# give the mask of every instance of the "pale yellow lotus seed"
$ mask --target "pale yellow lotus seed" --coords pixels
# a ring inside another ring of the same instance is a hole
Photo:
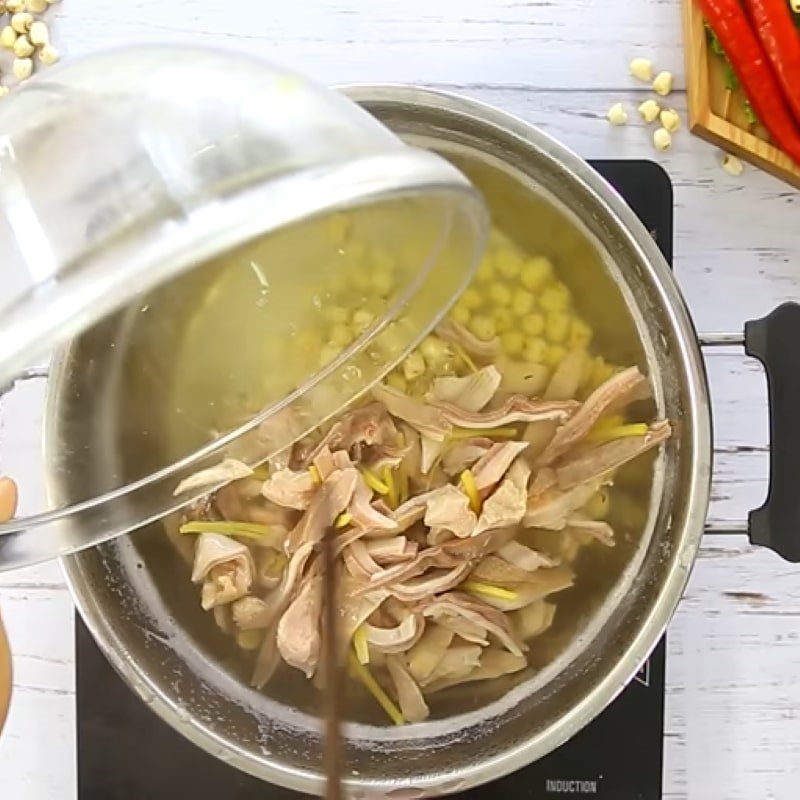
[[[27,33],[35,18],[30,13],[24,12],[19,12],[12,15],[10,20],[12,28],[19,33]]]
[[[14,14],[23,11],[25,8],[26,4],[25,0],[5,0],[5,7],[8,13]]]
[[[664,128],[658,128],[653,135],[653,140],[655,148],[660,151],[664,151],[670,148],[672,143],[672,137],[668,130]]]
[[[661,96],[667,96],[672,91],[673,85],[673,74],[667,71],[662,71],[657,75],[653,81],[652,87],[655,92]]]
[[[47,65],[51,65],[57,62],[60,58],[60,53],[55,47],[49,44],[45,44],[39,52],[39,58],[42,64]]]
[[[34,47],[26,35],[20,35],[15,41],[12,49],[15,55],[19,58],[24,58],[30,56],[34,51]]]
[[[626,124],[628,116],[621,103],[617,103],[612,105],[607,114],[608,121],[613,125],[620,126]]]
[[[26,5],[28,11],[35,13],[41,13],[45,11],[48,7],[47,0],[27,0]]]
[[[16,41],[18,34],[9,24],[0,30],[0,45],[6,48],[11,49]]]
[[[653,76],[652,67],[652,63],[649,59],[643,58],[634,58],[630,63],[629,67],[631,75],[639,80],[646,82],[650,82]]]
[[[46,24],[40,21],[36,21],[30,26],[29,37],[32,44],[36,46],[43,46],[49,44],[49,32]]]
[[[33,71],[33,62],[31,58],[15,58],[13,64],[13,73],[18,80],[23,81],[30,77]]]
[[[726,153],[723,157],[722,162],[722,168],[729,174],[736,177],[740,176],[743,173],[744,169],[743,163],[735,156]]]
[[[661,125],[667,130],[672,133],[678,130],[680,126],[680,118],[677,112],[673,109],[666,109],[661,111],[660,118]]]
[[[644,120],[648,123],[653,122],[658,116],[660,112],[660,107],[657,102],[651,99],[648,99],[639,105],[638,111]]]

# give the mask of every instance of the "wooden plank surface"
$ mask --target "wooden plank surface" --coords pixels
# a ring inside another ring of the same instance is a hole
[[[64,0],[52,10],[54,38],[69,56],[139,41],[190,42],[238,48],[292,66],[326,83],[401,81],[432,85],[475,96],[535,123],[586,157],[654,157],[649,134],[632,111],[648,91],[627,76],[630,57],[644,54],[676,73],[676,92],[669,100],[686,119],[679,0],[578,0],[568,3],[507,0],[407,1],[401,4],[343,0],[285,4],[248,0],[236,4],[215,0]],[[781,800],[796,796],[800,770],[800,569],[735,537],[708,537],[669,632],[665,796],[695,800]],[[700,330],[733,330],[786,299],[800,299],[800,265],[797,258],[798,192],[751,168],[738,180],[720,171],[716,150],[682,130],[662,162],[674,182],[676,209],[675,270]],[[0,741],[0,795],[18,800],[74,800],[74,664],[71,602],[55,565],[0,576],[0,600],[15,654],[16,687],[8,727]],[[764,379],[758,367],[734,352],[719,352],[708,359],[715,411],[716,451],[713,519],[736,520],[762,501],[766,490],[767,430]],[[40,491],[35,429],[42,387],[30,386],[3,401],[0,410],[0,469],[23,477],[28,497]],[[612,130],[603,119],[608,106],[619,100],[627,104],[632,124]]]

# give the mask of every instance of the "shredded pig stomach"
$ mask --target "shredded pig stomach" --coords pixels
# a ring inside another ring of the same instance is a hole
[[[568,287],[558,280],[549,259],[527,257],[496,230],[475,280],[439,328],[360,404],[255,471],[232,459],[192,477],[175,492],[228,483],[190,508],[173,537],[192,562],[191,580],[198,586],[200,603],[243,651],[253,651],[253,686],[263,688],[283,664],[314,680],[320,663],[323,610],[321,541],[332,526],[339,569],[342,656],[353,679],[361,681],[394,724],[422,722],[429,716],[428,697],[458,684],[492,680],[527,667],[527,654],[558,613],[558,595],[574,585],[573,563],[578,548],[615,546],[614,531],[605,518],[616,470],[671,437],[669,421],[627,419],[628,407],[649,395],[649,381],[636,367],[616,368],[591,351],[592,330],[575,312]],[[346,326],[363,329],[363,310],[337,316],[330,337],[342,343]],[[536,549],[534,531],[560,537],[558,554]]]

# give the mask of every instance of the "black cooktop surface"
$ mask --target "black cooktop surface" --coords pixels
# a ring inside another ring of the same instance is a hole
[[[131,692],[109,665],[79,619],[76,626],[78,756],[79,800],[299,800],[302,795],[261,782],[208,755],[162,722]],[[532,765],[494,783],[463,793],[460,797],[480,800],[498,796],[510,800],[587,797],[603,800],[658,800],[662,797],[665,643],[663,639],[637,677],[600,716],[559,749]],[[672,188],[668,176],[652,161],[593,161],[594,167],[612,183],[652,233],[668,260],[672,258],[673,218]]]

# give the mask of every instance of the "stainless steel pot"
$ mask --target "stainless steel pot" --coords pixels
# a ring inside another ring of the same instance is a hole
[[[677,432],[655,464],[644,536],[620,548],[622,556],[602,590],[578,599],[570,628],[559,631],[547,646],[548,664],[523,674],[522,680],[473,689],[454,697],[449,712],[430,722],[395,729],[364,723],[348,725],[348,783],[351,796],[418,797],[458,791],[510,772],[550,752],[595,717],[627,683],[659,639],[680,598],[704,530],[711,475],[711,418],[703,360],[695,331],[671,272],[650,236],[621,198],[583,161],[527,123],[474,101],[425,90],[403,87],[357,87],[346,92],[405,140],[439,151],[463,168],[487,199],[497,222],[524,246],[556,255],[561,263],[580,263],[582,273],[567,276],[573,286],[590,286],[583,299],[589,318],[597,319],[604,347],[622,363],[639,363],[651,374],[657,411],[672,420]],[[251,690],[225,654],[184,575],[179,573],[158,525],[64,560],[64,568],[73,596],[94,637],[118,672],[159,716],[208,752],[260,778],[305,792],[321,793],[320,725],[313,709],[280,684],[265,695]],[[66,380],[80,381],[91,358],[103,351],[88,333],[65,350],[51,379],[47,409],[50,448],[83,446],[92,430],[69,426],[73,393],[62,391]],[[61,498],[79,496],[121,457],[114,446],[125,414],[157,414],[157,409],[109,408],[103,393],[80,394],[105,419],[105,438],[88,442],[90,458],[51,489]],[[559,225],[580,231],[581,258],[559,250]],[[125,326],[124,312],[107,325]]]

